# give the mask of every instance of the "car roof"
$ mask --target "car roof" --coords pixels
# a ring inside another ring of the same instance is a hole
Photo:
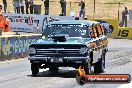
[[[94,24],[98,24],[100,23],[96,21],[86,20],[64,20],[62,21],[56,21],[50,22],[51,25],[56,24],[81,24],[89,26],[90,25]]]

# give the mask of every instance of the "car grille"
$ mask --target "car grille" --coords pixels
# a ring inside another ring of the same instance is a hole
[[[66,46],[61,45],[59,46],[60,45],[54,46],[56,45],[52,46],[50,45],[48,46],[44,46],[45,48],[40,47],[42,48],[38,48],[37,47],[35,56],[40,57],[75,57],[75,56],[79,57],[80,55],[79,51],[81,47],[82,46],[68,46],[64,45]]]

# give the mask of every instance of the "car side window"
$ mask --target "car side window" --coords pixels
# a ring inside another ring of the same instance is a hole
[[[99,36],[102,36],[103,34],[101,25],[98,24],[97,26],[99,34]]]
[[[103,27],[99,24],[97,24],[96,26],[95,24],[96,34],[97,32],[97,37],[99,37],[103,35],[104,35]]]
[[[97,36],[95,37],[99,37],[100,36],[98,27],[97,26],[96,24],[95,27],[95,28]]]
[[[94,26],[90,26],[90,36],[91,38],[95,38],[93,27]]]
[[[93,24],[91,27],[90,25],[90,36],[91,38],[95,38],[95,35],[96,37],[95,31]]]
[[[104,35],[104,29],[102,25],[100,25],[101,31],[102,31],[102,35]]]

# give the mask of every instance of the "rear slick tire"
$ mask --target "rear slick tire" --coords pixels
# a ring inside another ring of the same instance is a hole
[[[94,73],[103,73],[105,68],[105,54],[103,54],[99,60],[99,61],[94,64]]]

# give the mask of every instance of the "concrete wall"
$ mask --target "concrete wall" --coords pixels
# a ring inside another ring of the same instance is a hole
[[[0,60],[2,60],[14,58],[14,59],[17,58],[22,57],[26,57],[28,52],[28,46],[32,43],[41,38],[41,35],[35,35],[31,34],[33,35],[29,34],[31,35],[20,35],[14,36],[16,35],[12,36],[4,36],[0,37]]]

